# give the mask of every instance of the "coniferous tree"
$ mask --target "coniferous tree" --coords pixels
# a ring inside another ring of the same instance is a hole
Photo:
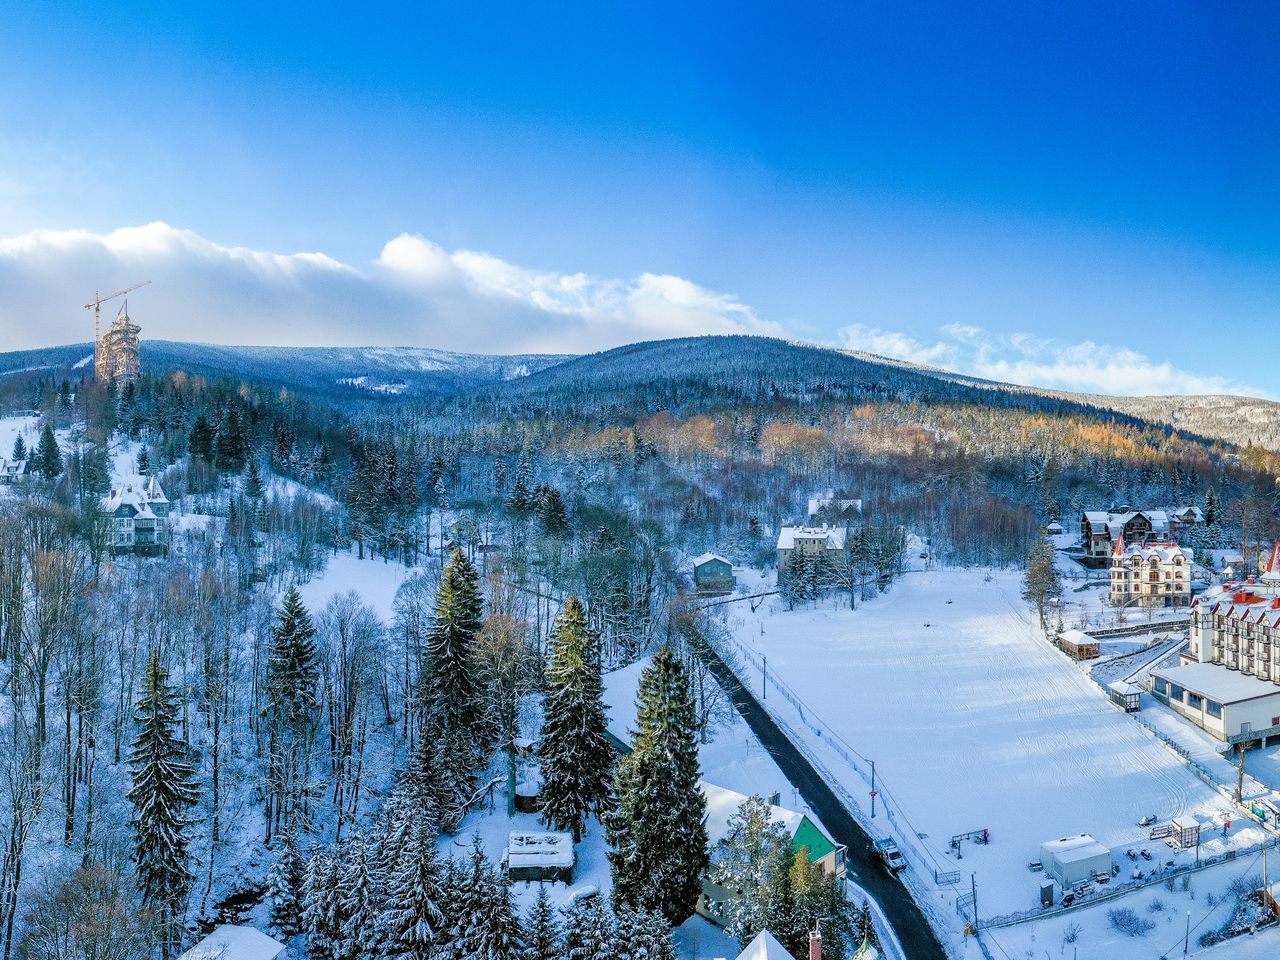
[[[46,480],[53,480],[63,472],[63,458],[51,424],[46,422],[42,431],[35,459],[36,468]]]
[[[256,458],[251,457],[248,461],[248,467],[244,487],[244,495],[255,501],[260,500],[264,494],[264,487],[260,469]]]
[[[340,871],[337,859],[330,850],[316,849],[308,861],[304,888],[303,923],[307,938],[307,954],[314,960],[334,960],[338,957],[341,933],[340,887]]]
[[[482,702],[475,660],[476,639],[482,624],[483,603],[476,571],[460,550],[455,548],[444,570],[438,590],[434,624],[427,641],[425,678],[422,696],[429,732],[440,742],[440,762],[443,778],[461,794],[469,787],[475,770],[484,756]]]
[[[559,960],[562,955],[560,943],[561,939],[561,931],[556,911],[547,894],[545,885],[540,885],[539,893],[525,923],[526,937],[524,949],[521,955],[521,960]]]
[[[150,472],[150,458],[146,447],[142,447],[137,454],[136,463],[137,472],[141,476],[149,476]]]
[[[290,820],[297,814],[308,774],[310,742],[314,720],[318,674],[317,656],[313,640],[315,628],[296,588],[291,588],[284,599],[273,634],[268,655],[266,686],[269,729],[269,782],[274,802],[268,810],[268,830]]]
[[[441,905],[444,892],[434,846],[435,830],[426,817],[418,816],[409,834],[393,873],[388,881],[383,919],[387,957],[409,960],[428,960],[441,939],[446,919]]]
[[[696,713],[687,673],[671,648],[664,645],[642,673],[638,693],[638,712],[633,751],[620,762],[615,780],[616,810],[608,816],[615,903],[659,911],[672,923],[682,923],[694,910],[708,864],[705,797],[700,787]]]
[[[625,908],[616,910],[615,931],[618,957],[622,960],[675,960],[675,949],[671,926],[665,916],[656,910]]]
[[[790,839],[782,822],[773,819],[770,805],[757,795],[747,798],[729,820],[726,840],[718,852],[710,873],[712,882],[722,889],[736,892],[732,896],[717,904],[726,931],[744,946],[762,930],[768,928],[773,894],[777,891],[780,876],[788,870],[792,862]]]
[[[360,960],[378,955],[381,951],[381,928],[378,906],[380,898],[372,873],[368,846],[363,836],[357,835],[348,842],[342,868],[341,892],[342,902],[342,926],[340,932],[339,955],[346,960]]]
[[[570,596],[557,619],[552,634],[544,711],[545,717],[539,753],[544,783],[541,795],[543,821],[556,829],[571,831],[575,843],[581,839],[586,819],[591,814],[599,815],[608,809],[613,749],[607,737],[598,642],[587,624],[584,608],[575,596]]]
[[[192,822],[187,815],[198,799],[198,787],[188,745],[179,738],[177,731],[180,720],[179,705],[157,651],[151,652],[135,717],[139,730],[132,744],[130,763],[133,785],[127,796],[135,809],[132,824],[135,839],[134,858],[144,904],[154,910],[162,927],[162,953],[167,957],[178,943],[179,925],[192,879],[188,864],[188,829]]]
[[[270,924],[272,929],[287,939],[293,937],[304,931],[304,913],[306,869],[294,832],[289,830],[283,835],[281,854],[271,871],[269,879],[271,902]]]
[[[210,465],[213,461],[214,439],[213,432],[206,418],[201,414],[196,417],[189,436],[188,448],[190,455]]]
[[[595,897],[576,902],[566,910],[564,929],[564,949],[562,955],[567,960],[615,960],[615,931],[613,917],[602,897]]]
[[[27,448],[23,437],[19,434],[15,440],[12,453],[12,459],[16,461],[22,461],[27,459]]]
[[[1036,607],[1041,628],[1046,627],[1046,611],[1050,598],[1060,595],[1061,589],[1060,579],[1055,562],[1055,551],[1046,539],[1040,537],[1033,544],[1027,558],[1023,595],[1025,599]]]

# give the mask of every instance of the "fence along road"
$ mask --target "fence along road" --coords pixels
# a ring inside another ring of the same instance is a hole
[[[856,883],[870,895],[883,913],[908,960],[947,960],[947,955],[919,907],[901,882],[886,871],[874,851],[871,839],[838,798],[835,792],[783,732],[772,718],[712,647],[699,637],[689,636],[690,644],[707,666],[748,725],[790,782],[838,842],[847,847],[846,862],[856,876]]]

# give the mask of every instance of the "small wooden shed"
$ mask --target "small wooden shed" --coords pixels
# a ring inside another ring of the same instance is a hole
[[[1090,635],[1077,629],[1070,629],[1057,634],[1056,645],[1067,654],[1077,660],[1097,659],[1100,655],[1100,643]]]
[[[512,831],[509,835],[509,842],[503,856],[509,879],[514,882],[518,880],[535,881],[558,881],[568,884],[573,882],[575,859],[572,838],[569,833],[549,832],[530,832]]]
[[[732,565],[726,558],[714,553],[704,553],[692,561],[695,585],[700,592],[725,592],[733,590],[735,584]]]

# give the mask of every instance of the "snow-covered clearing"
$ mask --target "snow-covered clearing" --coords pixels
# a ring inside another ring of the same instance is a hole
[[[933,870],[957,870],[976,879],[981,916],[987,917],[1035,907],[1041,875],[1026,870],[1044,840],[1086,832],[1116,850],[1127,874],[1126,848],[1149,848],[1155,862],[1195,858],[1151,841],[1135,821],[1152,812],[1164,822],[1181,814],[1202,814],[1221,824],[1232,805],[1133,720],[1114,707],[1083,670],[1045,642],[1022,598],[1018,573],[944,570],[908,574],[887,593],[849,612],[842,604],[788,612],[780,598],[768,598],[753,612],[745,602],[723,608],[736,636],[742,669],[755,690],[760,690],[762,657],[767,657],[770,707],[867,812],[866,766],[854,773],[831,742],[842,740],[844,752],[875,759],[881,796],[876,832],[895,832],[906,841],[913,885],[934,917],[955,930],[954,895],[933,885]],[[1228,839],[1216,829],[1201,847],[1205,857],[1263,841],[1263,829],[1236,819]],[[949,850],[952,835],[987,828],[992,832],[990,846],[964,842],[960,861]],[[804,713],[774,685],[780,678],[804,706]],[[884,816],[886,798],[897,815],[893,825]]]
[[[324,570],[298,587],[305,605],[314,616],[322,612],[331,598],[354,591],[366,605],[370,606],[384,623],[389,624],[394,620],[394,602],[397,591],[414,570],[398,562],[368,554],[361,560],[353,549],[329,555]]]
[[[28,450],[34,451],[39,442],[40,419],[35,416],[8,416],[0,418],[0,459],[7,459],[11,457],[16,439],[21,435]]]

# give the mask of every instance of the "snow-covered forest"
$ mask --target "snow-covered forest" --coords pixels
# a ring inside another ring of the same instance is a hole
[[[848,568],[780,588],[801,607],[832,590],[891,590],[909,535],[935,564],[1021,567],[1048,521],[1115,504],[1196,504],[1208,515],[1195,547],[1239,547],[1277,534],[1277,454],[1193,435],[1076,401],[956,381],[836,352],[746,337],[636,345],[511,378],[458,376],[439,392],[349,397],[334,374],[324,391],[282,386],[265,368],[249,379],[207,357],[199,374],[149,362],[137,383],[101,385],[72,364],[0,377],[0,457],[29,452],[32,476],[0,491],[0,946],[4,957],[173,957],[211,926],[255,910],[307,957],[673,958],[672,928],[691,915],[707,860],[697,746],[716,716],[714,691],[685,649],[686,558],[708,549],[767,571],[780,525],[803,518],[806,497],[824,488],[863,500]],[[514,800],[516,784],[537,775],[545,824],[580,838],[592,823],[606,836],[613,897],[523,903],[469,829],[480,811]],[[870,917],[829,890],[805,864],[785,866],[782,884],[740,904],[731,932],[745,941],[766,924],[799,951],[812,921],[822,920],[830,957],[869,940]],[[172,503],[169,548],[149,557],[114,551],[102,496],[155,477]],[[647,657],[632,753],[619,762],[605,732],[601,673]],[[721,877],[758,870],[752,856],[781,857],[757,806],[749,807]]]

